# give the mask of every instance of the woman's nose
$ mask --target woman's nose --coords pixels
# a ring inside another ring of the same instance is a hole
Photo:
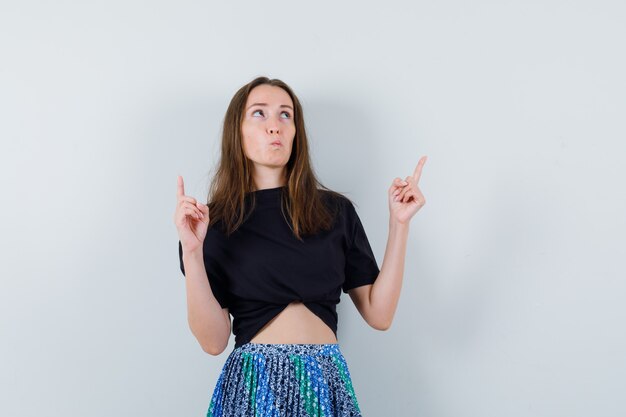
[[[268,133],[268,134],[273,135],[278,134],[281,132],[279,130],[280,122],[275,115],[271,115],[273,116],[269,116],[266,120],[266,129]]]
[[[278,126],[276,126],[276,124],[270,122],[270,123],[267,128],[268,133],[271,134],[278,134],[279,132]]]

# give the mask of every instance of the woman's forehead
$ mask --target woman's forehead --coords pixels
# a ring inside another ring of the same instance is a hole
[[[247,99],[247,107],[256,103],[275,106],[286,105],[293,106],[293,103],[288,93],[280,87],[268,85],[260,85],[251,90]]]

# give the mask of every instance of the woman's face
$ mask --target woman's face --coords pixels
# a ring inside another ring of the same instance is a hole
[[[264,84],[256,87],[250,91],[245,107],[245,113],[241,128],[244,153],[253,163],[256,172],[274,168],[283,168],[289,160],[296,131],[294,120],[293,103],[288,93],[279,87]]]

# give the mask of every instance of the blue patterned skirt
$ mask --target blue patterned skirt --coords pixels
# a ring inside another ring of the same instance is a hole
[[[341,352],[338,344],[274,344],[246,343],[232,351],[226,360],[212,395],[207,417],[362,417],[356,397],[347,364]]]

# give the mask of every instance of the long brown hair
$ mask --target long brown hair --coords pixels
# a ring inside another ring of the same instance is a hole
[[[294,105],[294,120],[296,131],[290,157],[286,165],[287,184],[281,196],[283,216],[286,210],[289,217],[288,222],[296,238],[302,240],[303,235],[315,234],[320,231],[330,229],[336,214],[336,204],[327,205],[323,193],[330,197],[346,197],[325,187],[317,178],[312,167],[302,108],[297,96],[287,84],[280,80],[262,76],[256,78],[239,89],[232,98],[225,115],[223,124],[220,161],[210,186],[208,199],[210,227],[220,220],[226,234],[230,235],[243,223],[254,207],[254,186],[251,161],[246,157],[243,149],[241,127],[244,116],[245,105],[250,92],[256,87],[263,84],[280,87],[290,95]],[[250,196],[248,207],[246,195]]]

